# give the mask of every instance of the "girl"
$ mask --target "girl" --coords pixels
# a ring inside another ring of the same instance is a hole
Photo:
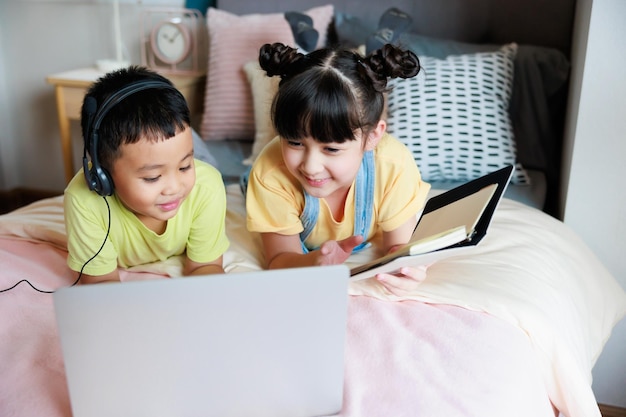
[[[260,50],[259,65],[270,76],[281,76],[281,82],[273,103],[272,117],[278,136],[266,146],[253,165],[248,179],[246,201],[248,230],[261,233],[264,253],[268,268],[284,268],[344,263],[354,250],[358,250],[378,233],[382,233],[383,251],[390,252],[407,243],[416,224],[418,212],[423,208],[430,186],[423,181],[411,153],[402,143],[385,132],[387,123],[382,119],[384,96],[389,78],[407,78],[415,76],[420,70],[418,58],[414,53],[387,44],[365,57],[348,50],[320,49],[305,55],[290,47],[277,43],[264,45]],[[425,278],[425,268],[403,268],[395,274],[380,274],[375,277],[387,290],[395,294],[411,290]]]

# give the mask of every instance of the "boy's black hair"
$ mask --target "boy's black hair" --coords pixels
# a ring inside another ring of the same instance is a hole
[[[121,145],[135,143],[141,139],[146,139],[150,141],[157,141],[169,139],[182,131],[190,125],[190,112],[184,96],[176,89],[149,88],[132,94],[112,107],[103,118],[99,128],[98,153],[97,157],[100,164],[103,168],[110,170],[112,163],[119,155],[119,149]],[[171,81],[157,73],[144,67],[135,66],[130,67],[107,73],[96,81],[89,89],[85,97],[93,97],[99,107],[110,96],[127,85],[138,81],[153,80],[161,81],[173,86]],[[84,99],[81,114],[81,123],[84,138],[88,133],[88,112]]]

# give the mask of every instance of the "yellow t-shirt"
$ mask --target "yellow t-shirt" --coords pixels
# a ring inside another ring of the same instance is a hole
[[[262,233],[271,232],[287,235],[299,234],[303,229],[300,216],[304,208],[304,197],[300,183],[289,173],[282,159],[280,138],[278,136],[266,146],[253,165],[249,179],[246,200],[248,230]],[[420,173],[412,155],[406,146],[390,135],[385,133],[374,151],[375,169],[376,174],[373,214],[368,240],[380,231],[392,231],[403,224],[422,209],[431,185],[422,181]],[[336,221],[325,201],[320,198],[320,213],[315,227],[305,243],[308,248],[316,248],[326,241],[344,239],[354,234],[354,181],[346,198],[343,220]]]
[[[147,228],[139,219],[122,204],[115,194],[106,198],[110,207],[110,234],[99,254],[85,266],[83,272],[90,275],[103,275],[111,272],[119,266],[124,268],[166,260],[171,257],[185,253],[193,261],[201,263],[214,261],[227,250],[229,243],[225,228],[226,194],[221,175],[213,166],[195,159],[196,182],[188,197],[184,200],[175,216],[167,222],[166,231],[160,235]],[[72,270],[79,271],[87,261],[97,253],[105,238],[109,220],[109,213],[103,197],[88,189],[81,169],[71,181],[64,193],[65,221],[68,239],[68,265]]]

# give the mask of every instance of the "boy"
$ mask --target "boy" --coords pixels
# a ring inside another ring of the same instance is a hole
[[[222,257],[229,244],[225,230],[226,195],[220,173],[213,167],[194,158],[189,109],[183,96],[167,79],[145,68],[135,66],[109,73],[97,80],[87,93],[83,103],[81,118],[85,148],[82,171],[73,178],[64,193],[65,222],[68,238],[68,266],[78,273],[78,279],[85,283],[120,282],[118,267],[125,268],[165,260],[173,256],[184,255],[183,275],[223,273]]]

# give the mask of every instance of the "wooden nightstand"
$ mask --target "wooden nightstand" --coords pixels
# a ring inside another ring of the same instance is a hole
[[[72,179],[76,172],[74,167],[70,124],[70,120],[80,120],[81,107],[85,93],[91,84],[104,74],[95,68],[83,68],[50,75],[45,79],[48,83],[54,85],[64,165],[66,183]],[[181,92],[188,102],[192,119],[192,125],[199,120],[202,112],[205,82],[205,75],[165,75]]]

